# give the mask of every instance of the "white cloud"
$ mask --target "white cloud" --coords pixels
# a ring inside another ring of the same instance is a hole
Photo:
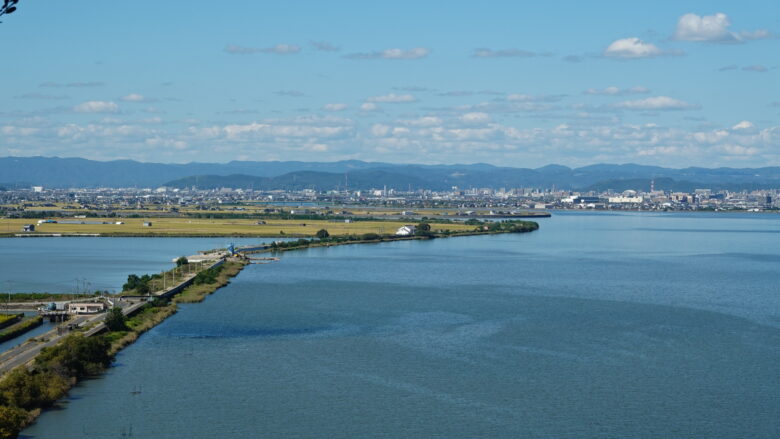
[[[231,54],[246,54],[263,53],[285,55],[299,53],[301,49],[300,46],[293,44],[278,44],[274,46],[261,48],[240,46],[238,45],[227,45],[224,49],[225,52]]]
[[[727,15],[723,13],[717,13],[713,15],[706,16],[702,16],[692,13],[687,13],[679,18],[673,38],[679,41],[706,42],[715,43],[737,43],[751,40],[767,38],[771,37],[771,33],[767,30],[761,29],[754,31],[744,31],[737,33],[733,32],[728,29],[731,24]]]
[[[155,99],[151,99],[139,94],[132,93],[120,98],[122,101],[129,102],[137,102],[135,103],[144,102],[154,102],[157,100]]]
[[[474,124],[485,123],[489,121],[491,117],[487,113],[481,112],[472,112],[463,114],[459,117],[460,121],[470,124]]]
[[[603,89],[597,89],[591,88],[583,92],[583,94],[592,95],[609,95],[616,96],[636,94],[640,94],[649,93],[650,91],[648,88],[640,86],[630,87],[632,88],[622,89],[614,86],[610,86]]]
[[[750,129],[754,128],[754,124],[748,121],[741,121],[732,127],[733,130],[743,130]]]
[[[355,59],[380,59],[403,60],[408,60],[421,59],[427,57],[430,53],[430,49],[420,47],[409,49],[404,49],[394,48],[371,52],[353,53],[345,55],[344,58]]]
[[[224,126],[222,129],[227,139],[234,140],[250,140],[254,138],[293,137],[316,138],[329,138],[342,136],[351,130],[351,127],[338,125],[326,126],[317,126],[297,124],[286,124],[264,123],[253,122],[249,124],[236,124]]]
[[[673,98],[665,96],[657,96],[644,99],[628,101],[625,101],[614,104],[614,107],[623,109],[648,111],[657,110],[684,110],[697,108],[695,105]]]
[[[329,103],[324,106],[323,109],[327,111],[342,111],[348,108],[347,104],[341,103]]]
[[[400,94],[390,93],[390,94],[379,96],[370,97],[366,99],[367,102],[372,103],[408,103],[415,102],[416,98],[410,94]]]
[[[758,148],[752,147],[747,147],[740,145],[728,144],[724,144],[726,145],[721,145],[716,148],[717,150],[729,155],[738,156],[755,156],[760,152]]]
[[[563,96],[561,95],[534,95],[520,94],[514,93],[516,94],[510,94],[506,97],[508,101],[519,102],[556,102],[561,100]]]
[[[425,127],[437,126],[442,124],[442,120],[438,117],[432,116],[424,116],[416,119],[405,120],[401,121],[402,124],[410,126]]]
[[[504,58],[508,57],[523,58],[541,56],[550,56],[550,54],[541,54],[521,49],[514,48],[504,49],[476,48],[472,53],[472,57],[479,58]]]
[[[370,102],[366,102],[361,105],[360,108],[361,111],[369,112],[370,111],[378,111],[379,107],[374,103]]]
[[[88,101],[78,105],[74,107],[74,111],[81,113],[115,113],[119,111],[119,107],[116,103],[108,101]]]
[[[382,137],[386,136],[389,132],[390,131],[390,127],[386,125],[382,124],[374,124],[371,128],[371,134],[376,137]]]
[[[667,55],[681,55],[683,52],[665,51],[653,44],[645,42],[640,39],[635,37],[631,37],[617,40],[611,43],[604,51],[603,56],[618,59],[632,59],[649,58]]]

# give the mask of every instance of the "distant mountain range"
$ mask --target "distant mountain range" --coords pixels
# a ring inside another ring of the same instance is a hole
[[[352,160],[333,162],[267,162],[235,161],[227,163],[199,163],[177,164],[146,163],[128,160],[100,162],[80,158],[0,157],[0,185],[9,188],[36,185],[59,188],[115,187],[153,188],[161,186],[208,189],[224,187],[263,189],[314,189],[318,190],[388,188],[403,190],[418,189],[446,190],[454,186],[461,188],[506,188],[531,187],[588,190],[648,190],[653,179],[657,189],[686,191],[701,188],[738,190],[764,188],[780,188],[780,167],[748,168],[692,168],[677,169],[631,164],[599,164],[577,168],[555,165],[550,165],[536,169],[501,167],[485,164],[426,165],[396,164]]]

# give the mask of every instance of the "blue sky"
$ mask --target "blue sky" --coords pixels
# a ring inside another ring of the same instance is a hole
[[[754,167],[780,164],[780,1],[673,1],[655,2],[607,1],[491,2],[417,1],[367,2],[350,1],[222,2],[189,1],[79,2],[21,1],[18,10],[0,23],[4,64],[0,94],[0,155],[80,157],[101,160],[125,158],[157,162],[256,160],[329,161],[347,159],[409,163],[487,163],[531,168],[553,163],[576,166],[602,162],[654,164],[673,167],[702,166]]]

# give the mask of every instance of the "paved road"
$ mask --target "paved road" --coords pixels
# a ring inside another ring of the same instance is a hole
[[[45,342],[28,342],[14,348],[0,355],[0,375],[29,362],[33,360],[43,348],[54,346],[73,333],[68,331],[58,334],[57,328],[54,329],[35,338],[41,340],[48,340]],[[97,314],[99,315],[78,316],[66,322],[67,325],[87,326],[97,322],[99,323],[83,333],[86,336],[92,336],[102,331],[105,327],[103,321],[105,318],[105,314]],[[134,313],[146,303],[142,301],[140,302],[130,303],[124,302],[123,313],[127,315]]]

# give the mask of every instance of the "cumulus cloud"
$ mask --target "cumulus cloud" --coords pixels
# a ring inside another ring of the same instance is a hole
[[[327,111],[342,111],[348,108],[347,104],[341,103],[330,103],[323,106],[323,109]]]
[[[459,120],[464,123],[471,124],[476,124],[485,123],[490,121],[490,117],[487,113],[481,112],[470,112],[464,114],[459,117]]]
[[[732,127],[733,130],[745,130],[754,128],[754,124],[749,121],[741,121]]]
[[[361,104],[360,109],[361,111],[368,112],[374,111],[378,111],[381,109],[374,103],[370,102],[366,102],[366,103]]]
[[[599,89],[591,88],[584,91],[583,94],[590,95],[602,95],[617,96],[637,94],[643,94],[651,92],[648,88],[641,86],[636,86],[622,89],[614,86],[610,86],[603,89]]]
[[[421,59],[427,57],[430,53],[429,49],[421,47],[415,47],[417,48],[408,49],[392,48],[378,51],[353,53],[344,55],[345,58],[352,59],[379,59],[402,60],[408,60]]]
[[[476,48],[472,53],[471,57],[478,58],[524,58],[542,56],[549,56],[552,54],[546,53],[541,54],[534,52],[516,48],[502,49]]]
[[[650,111],[659,110],[685,110],[698,108],[697,106],[680,100],[665,96],[657,96],[644,99],[625,101],[614,104],[614,108],[618,108],[632,110]]]
[[[119,111],[119,107],[116,103],[108,101],[88,101],[78,105],[74,107],[74,112],[85,113],[115,113]]]
[[[769,31],[762,29],[751,31],[744,31],[737,33],[733,32],[728,29],[731,24],[727,15],[723,13],[717,13],[713,15],[706,16],[702,16],[692,13],[687,13],[679,18],[673,38],[674,40],[683,41],[717,43],[739,43],[751,40],[768,38],[772,35]]]
[[[379,96],[375,96],[367,98],[365,102],[372,103],[411,103],[416,101],[416,99],[413,95],[409,94],[400,94],[390,93],[390,94]]]
[[[299,53],[301,49],[300,46],[293,44],[278,44],[274,46],[258,48],[256,47],[248,47],[236,45],[226,45],[223,51],[229,54],[244,55],[249,54],[262,53],[284,55]]]
[[[328,42],[322,41],[313,41],[309,44],[317,51],[332,52],[336,52],[341,50],[340,47]]]
[[[603,56],[616,59],[632,59],[649,58],[670,55],[682,55],[682,52],[676,51],[665,51],[651,43],[645,42],[640,39],[635,37],[615,40],[603,51]]]

